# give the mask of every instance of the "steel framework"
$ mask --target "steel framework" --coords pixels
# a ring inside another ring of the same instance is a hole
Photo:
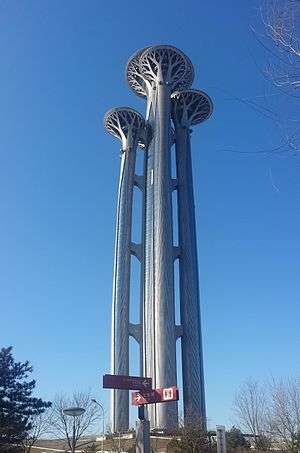
[[[126,69],[126,77],[131,90],[147,100],[145,121],[139,113],[129,108],[112,109],[106,114],[104,124],[107,130],[122,141],[121,169],[118,198],[114,273],[113,285],[111,371],[115,374],[129,374],[129,336],[133,336],[140,345],[140,365],[141,375],[152,377],[153,387],[167,387],[176,385],[177,379],[176,352],[176,340],[181,337],[184,410],[185,421],[191,417],[201,420],[205,427],[206,419],[199,296],[198,265],[192,172],[190,133],[191,127],[208,119],[212,112],[212,102],[205,93],[191,88],[194,77],[194,70],[191,62],[185,54],[173,46],[160,45],[147,47],[138,51],[129,59]],[[135,325],[129,321],[130,267],[130,254],[138,258],[141,264],[140,323]],[[177,402],[149,405],[149,417],[152,428],[171,430],[178,424]],[[128,391],[113,390],[111,404],[111,423],[113,432],[128,430]],[[143,194],[141,244],[134,244],[131,240],[133,185],[140,188]],[[179,258],[180,326],[175,324],[174,263]],[[177,189],[179,244],[174,246],[173,231],[172,193]],[[136,149],[138,145],[144,148],[144,171],[142,177],[135,174]],[[171,162],[171,146],[175,142],[177,176],[172,179]]]

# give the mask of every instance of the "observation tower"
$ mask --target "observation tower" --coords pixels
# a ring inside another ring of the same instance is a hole
[[[129,374],[129,335],[136,339],[140,349],[140,372],[142,376],[151,377],[153,388],[170,387],[177,384],[176,342],[180,337],[182,351],[183,401],[185,419],[201,420],[205,427],[206,421],[200,313],[197,249],[190,138],[191,127],[208,119],[212,112],[212,102],[206,93],[191,88],[194,77],[194,70],[191,62],[185,54],[173,46],[159,45],[142,48],[130,58],[126,68],[126,78],[131,89],[139,96],[146,99],[146,110],[145,119],[135,110],[128,108],[111,109],[105,116],[104,125],[109,132],[122,141],[121,168],[118,197],[112,313],[111,373],[116,374]],[[130,269],[130,254],[137,256],[141,266],[140,319],[138,324],[132,324],[129,319]],[[178,425],[178,410],[176,401],[167,403],[149,405],[148,410],[151,427],[169,431]],[[128,430],[128,392],[123,390],[112,390],[111,409],[112,432]],[[134,244],[131,239],[133,192],[134,184],[142,191],[142,235],[140,244]],[[179,260],[179,281],[180,325],[175,325],[174,260]],[[172,193],[177,190],[178,236],[178,245],[174,244],[173,233],[174,227],[172,207]],[[140,177],[135,174],[136,149],[138,145],[144,148],[144,172]],[[175,140],[176,178],[172,177],[171,164],[171,147]]]

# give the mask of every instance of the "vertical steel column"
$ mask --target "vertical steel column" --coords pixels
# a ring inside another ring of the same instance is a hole
[[[155,375],[156,387],[168,387],[177,384],[175,321],[174,285],[173,235],[172,206],[171,154],[170,148],[171,116],[170,87],[161,81],[157,87],[157,104],[155,132],[156,140],[154,163],[154,222],[153,226],[154,240],[154,261],[155,283],[154,289],[155,305],[154,310],[155,346]],[[178,424],[177,405],[176,401],[168,403],[156,405],[156,420],[157,426],[167,429],[171,429]]]
[[[155,46],[145,50],[140,57],[140,72],[143,79],[151,86],[147,90],[148,105],[147,112],[147,122],[152,130],[153,138],[147,151],[146,176],[145,211],[144,285],[144,367],[145,375],[153,377],[153,387],[166,387],[177,384],[174,285],[174,254],[172,208],[171,146],[170,142],[171,126],[171,92],[175,85],[184,80],[190,82],[193,72],[186,56],[177,49],[171,46]],[[178,411],[176,402],[170,402],[149,407],[150,422],[153,428],[172,429],[178,425]]]
[[[151,180],[151,163],[152,158],[151,147],[149,150],[151,130],[152,123],[151,118],[152,118],[151,111],[153,104],[151,85],[148,81],[144,79],[140,72],[140,66],[139,62],[141,54],[149,47],[146,47],[135,52],[130,58],[127,64],[125,73],[127,81],[131,89],[139,96],[147,99],[146,115],[147,125],[143,132],[144,157],[143,174],[142,201],[142,229],[141,238],[142,254],[141,269],[140,292],[140,323],[142,328],[140,346],[140,376],[153,376],[149,366],[146,367],[145,356],[151,354],[152,349],[146,346],[144,342],[144,333],[145,319],[152,317],[152,311],[147,310],[151,304],[150,299],[152,293],[145,295],[145,288],[149,287],[144,281],[151,279],[151,274],[146,277],[145,268],[145,249],[149,250],[147,257],[151,256],[152,239],[146,236],[146,221],[151,222],[151,213],[145,214],[148,212],[152,202],[151,187],[146,187],[146,182]],[[146,297],[149,302],[145,312],[144,301]]]
[[[206,428],[206,415],[202,345],[200,311],[200,302],[198,268],[196,227],[192,169],[190,134],[190,125],[204,121],[211,114],[212,106],[210,99],[203,93],[196,90],[186,90],[173,94],[173,119],[175,126],[177,180],[178,200],[178,218],[180,254],[179,262],[180,298],[180,307],[182,331],[182,364],[184,411],[185,421],[201,422]]]
[[[188,57],[179,50],[171,46],[160,45],[146,48],[135,53],[128,63],[126,73],[129,85],[136,94],[147,99],[147,125],[151,129],[152,139],[147,141],[145,153],[143,211],[143,251],[141,301],[141,311],[143,322],[143,375],[152,377],[154,387],[164,387],[176,384],[176,335],[182,335],[183,377],[185,418],[202,419],[205,426],[205,410],[199,296],[198,269],[196,245],[196,236],[189,127],[205,120],[211,115],[212,104],[208,96],[197,90],[190,89],[194,76],[193,67]],[[149,407],[150,420],[152,428],[163,428],[167,430],[177,425],[177,403],[166,403]],[[180,261],[180,297],[182,326],[175,329],[174,279],[173,260],[179,249]],[[170,97],[173,97],[173,120],[176,127],[177,182],[172,181],[171,173],[170,138],[171,126]],[[172,204],[172,190],[176,186],[178,190],[179,247],[174,250],[173,237]]]
[[[115,261],[113,283],[112,332],[112,343],[111,374],[129,375],[129,307],[130,285],[130,270],[131,254],[130,249],[132,221],[131,222],[132,208],[133,182],[136,154],[136,150],[131,150],[127,148],[123,150],[121,157],[121,165],[118,194],[116,226]],[[128,430],[129,416],[129,395],[128,391],[118,390],[111,390],[112,418],[112,432]]]
[[[155,86],[151,95],[152,103],[149,110],[148,123],[151,127],[153,137],[146,154],[147,163],[146,168],[145,222],[144,303],[144,368],[146,376],[151,376],[153,380],[153,387],[164,387],[176,385],[176,352],[174,292],[173,249],[172,200],[170,142],[170,89],[165,83],[161,82]],[[154,405],[149,407],[149,413],[152,427],[173,428],[177,422],[177,403],[172,402],[161,405]]]
[[[142,302],[143,308],[143,375],[152,378],[152,387],[156,388],[155,371],[155,343],[154,308],[155,304],[154,291],[154,245],[153,235],[154,215],[153,205],[154,191],[154,137],[146,150],[145,157],[145,167],[144,171],[145,177],[144,206],[144,256],[142,281],[143,289],[143,298]],[[155,407],[152,406],[148,408],[149,417],[151,422],[151,427],[156,427]],[[153,130],[154,124],[152,114],[148,120],[148,124]]]
[[[188,128],[176,127],[176,158],[178,189],[178,222],[180,255],[179,259],[180,303],[181,324],[183,329],[182,342],[182,366],[184,409],[185,420],[194,419],[205,421],[206,416],[204,386],[200,312],[197,247],[194,201],[191,156],[190,133]]]
[[[114,266],[112,308],[111,366],[111,374],[129,375],[129,308],[130,286],[131,240],[133,191],[134,184],[136,153],[137,141],[139,137],[140,130],[144,123],[142,117],[132,109],[120,108],[109,111],[105,118],[105,126],[108,131],[122,140],[121,164],[118,194],[116,224],[116,234]],[[129,426],[129,392],[124,390],[111,390],[111,425],[112,432],[125,431]]]

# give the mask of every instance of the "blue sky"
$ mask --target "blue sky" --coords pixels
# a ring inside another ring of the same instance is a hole
[[[114,229],[120,145],[102,129],[102,117],[110,107],[129,105],[144,113],[145,103],[128,89],[123,75],[127,59],[135,50],[150,44],[163,43],[176,45],[192,59],[196,74],[194,86],[207,92],[214,100],[214,114],[208,122],[193,129],[193,157],[199,252],[207,410],[211,425],[233,423],[232,400],[236,388],[249,376],[259,379],[299,374],[299,324],[300,206],[299,158],[289,153],[257,153],[277,146],[281,139],[276,123],[250,108],[242,99],[251,100],[287,118],[292,118],[296,111],[292,100],[279,96],[262,76],[268,57],[250,30],[250,24],[259,31],[258,0],[250,2],[164,1],[64,1],[52,0],[19,2],[14,0],[2,0],[0,7],[0,44],[1,60],[0,83],[0,132],[1,154],[0,177],[0,257],[1,346],[13,345],[16,358],[31,361],[38,384],[38,393],[49,400],[57,393],[90,388],[96,397],[107,405],[108,392],[101,389],[101,375],[109,370],[109,348]],[[136,361],[132,364],[131,373],[137,372]]]

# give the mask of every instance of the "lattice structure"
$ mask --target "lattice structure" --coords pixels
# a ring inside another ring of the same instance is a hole
[[[177,90],[186,89],[191,87],[194,80],[194,69],[192,64],[190,60],[186,55],[185,57],[187,61],[187,72],[185,77],[183,80],[173,87],[173,90]]]
[[[213,105],[211,100],[209,96],[202,91],[193,89],[188,89],[190,90],[177,91],[172,94],[172,115],[174,122],[182,125],[188,127],[195,125],[202,122],[206,120],[211,116],[213,109]]]
[[[139,50],[134,53],[129,60],[127,64],[125,73],[128,84],[131,89],[139,96],[143,97],[147,97],[148,89],[147,85],[149,85],[141,73],[140,68],[140,57],[144,51],[150,47],[146,47]]]
[[[120,107],[118,108],[114,108],[110,110],[105,114],[104,121],[104,126],[110,134],[118,138],[122,141],[123,146],[128,146],[128,139],[130,138],[133,140],[140,138],[142,128],[144,127],[144,118],[138,112],[131,108],[125,107]]]
[[[172,46],[159,45],[157,46],[150,47],[143,52],[140,57],[140,69],[141,73],[145,79],[153,83],[164,82],[169,85],[174,89],[179,86],[182,87],[189,87],[193,81],[194,75],[193,67],[190,61],[183,52]]]

